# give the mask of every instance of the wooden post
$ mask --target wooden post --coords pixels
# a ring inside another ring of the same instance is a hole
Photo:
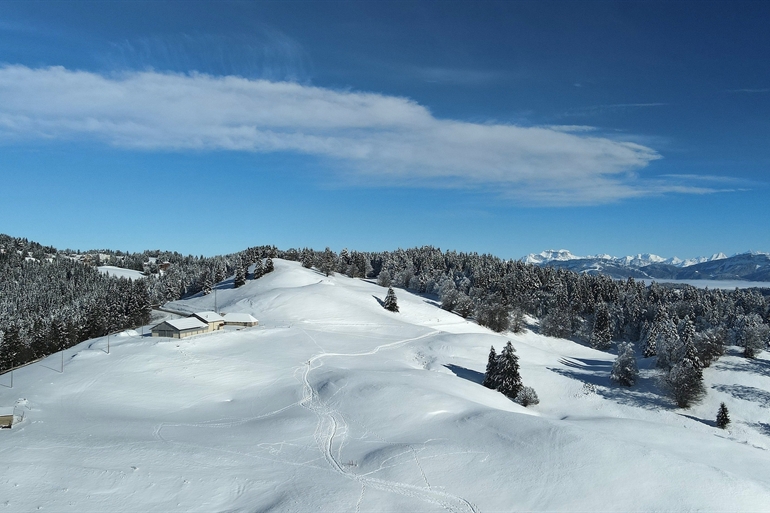
[[[110,352],[110,336],[108,333],[107,342],[107,354],[111,353]]]

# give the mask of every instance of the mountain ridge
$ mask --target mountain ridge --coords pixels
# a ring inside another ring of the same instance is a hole
[[[616,279],[634,278],[639,279],[724,280],[770,281],[770,253],[755,251],[749,251],[728,256],[723,253],[716,253],[709,257],[699,257],[682,260],[676,257],[666,258],[647,253],[621,257],[615,257],[605,254],[582,256],[573,255],[569,250],[547,250],[537,254],[529,254],[521,260],[527,263],[542,266],[548,266],[582,273],[607,275]]]

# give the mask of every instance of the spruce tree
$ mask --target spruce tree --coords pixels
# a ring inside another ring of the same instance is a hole
[[[618,356],[613,365],[610,377],[614,381],[623,386],[630,386],[634,385],[638,375],[638,369],[632,343],[620,343]]]
[[[494,346],[491,346],[488,358],[488,361],[482,385],[491,389],[496,389],[499,383],[498,357],[495,350]]]
[[[723,401],[720,405],[716,418],[716,426],[722,429],[726,429],[730,421],[728,410],[724,402]]]
[[[681,361],[672,367],[667,376],[665,382],[674,400],[680,408],[686,408],[698,400],[705,394],[705,390],[703,386],[702,365],[698,357],[693,344],[691,342],[685,349],[685,353]]]
[[[498,366],[498,372],[499,380],[497,390],[512,399],[515,399],[522,387],[522,380],[519,371],[518,357],[510,341],[508,341],[500,356]]]
[[[237,288],[245,285],[246,281],[246,269],[243,264],[241,260],[238,260],[235,271],[234,282],[234,287]]]
[[[606,304],[602,303],[596,308],[593,330],[591,336],[591,344],[593,348],[601,350],[609,349],[611,345],[611,337],[610,316]]]
[[[392,312],[399,312],[399,308],[397,303],[397,299],[392,287],[389,287],[388,291],[383,304],[384,308]]]
[[[253,275],[252,273],[252,279],[256,279],[255,280],[259,278],[264,274],[264,270],[261,258],[258,258],[255,263]]]
[[[272,258],[268,257],[266,260],[264,270],[265,273],[269,273],[274,271],[274,264]]]

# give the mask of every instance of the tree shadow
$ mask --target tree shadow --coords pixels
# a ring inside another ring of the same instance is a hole
[[[717,427],[716,422],[717,421],[713,420],[702,419],[694,416],[681,413],[677,413],[677,415],[679,415],[701,423],[706,425],[710,427]]]
[[[559,363],[568,368],[548,367],[548,370],[563,376],[583,383],[585,390],[586,384],[593,393],[620,404],[638,407],[646,409],[658,409],[670,404],[669,400],[660,392],[656,377],[651,372],[642,372],[638,377],[635,385],[630,387],[620,386],[611,381],[610,374],[613,363],[608,361],[580,358],[560,358]]]
[[[747,359],[741,356],[742,360],[738,362],[728,362],[720,359],[713,363],[711,367],[722,370],[735,371],[750,372],[761,375],[770,376],[770,362],[763,359]]]
[[[444,367],[448,369],[458,377],[478,384],[482,384],[484,379],[484,374],[476,371],[452,364],[445,364]]]
[[[384,308],[385,306],[384,301],[377,297],[378,296],[372,295],[372,297],[376,299],[376,300],[379,304],[381,306]]]
[[[761,422],[754,423],[747,423],[748,426],[758,431],[762,435],[770,437],[770,424]]]
[[[770,407],[770,392],[758,388],[742,385],[734,385],[719,384],[715,385],[712,385],[712,388],[721,392],[726,393],[737,399],[753,402],[759,404],[765,408]]]

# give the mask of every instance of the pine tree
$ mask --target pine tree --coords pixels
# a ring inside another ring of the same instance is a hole
[[[497,390],[512,399],[515,399],[522,387],[522,380],[519,371],[518,357],[510,341],[508,341],[500,356],[498,366],[498,372],[499,380]]]
[[[238,260],[235,271],[234,282],[234,287],[237,288],[242,286],[246,284],[246,269],[243,264],[242,260]]]
[[[255,280],[259,278],[264,274],[264,270],[261,258],[257,258],[257,259],[254,266],[254,270],[251,278]]]
[[[720,405],[716,418],[716,424],[718,428],[725,429],[729,425],[730,421],[728,410],[724,402],[723,401]]]
[[[703,386],[702,365],[698,357],[693,344],[691,342],[685,349],[685,353],[681,361],[672,367],[665,380],[669,392],[680,408],[686,408],[701,398],[705,394],[705,390]]]
[[[493,390],[496,389],[499,384],[499,379],[498,358],[494,346],[491,346],[488,358],[488,361],[482,385]]]
[[[384,308],[392,312],[399,312],[399,308],[397,302],[397,298],[391,286],[389,288],[383,304]]]
[[[638,375],[638,369],[632,343],[620,343],[618,356],[613,365],[610,377],[614,381],[624,386],[630,386],[634,385]]]
[[[591,336],[591,344],[595,349],[604,350],[608,349],[611,345],[611,338],[610,317],[608,309],[606,304],[602,303],[596,308],[593,330]]]
[[[264,270],[265,274],[269,273],[274,271],[274,264],[272,258],[268,257],[266,260]]]

